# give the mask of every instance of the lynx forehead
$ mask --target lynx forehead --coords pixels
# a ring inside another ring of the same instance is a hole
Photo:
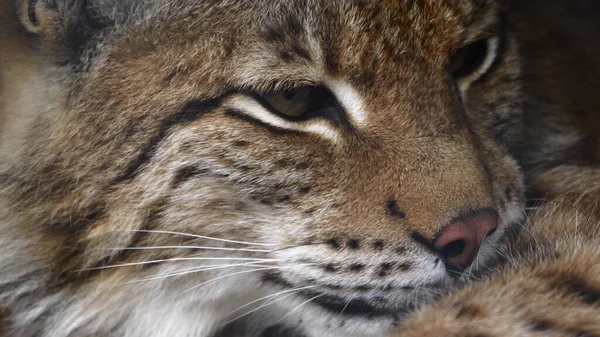
[[[0,238],[0,267],[8,276],[0,285],[0,300],[7,305],[15,330],[26,336],[130,336],[211,335],[228,324],[243,324],[247,334],[278,321],[305,328],[311,336],[385,333],[416,307],[453,287],[463,275],[484,264],[511,226],[522,219],[523,187],[517,165],[504,145],[514,135],[503,128],[518,121],[519,67],[515,41],[503,23],[502,8],[494,1],[211,1],[20,1],[17,13],[29,35],[13,31],[3,37],[2,80],[8,88],[20,88],[15,95],[2,95],[1,113],[27,126],[2,129],[3,137],[11,140],[10,151],[1,151],[0,226],[6,235]],[[16,78],[10,76],[10,68],[32,66],[36,73]],[[124,313],[118,317],[110,314],[117,308]]]

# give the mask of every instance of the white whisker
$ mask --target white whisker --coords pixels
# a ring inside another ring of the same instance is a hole
[[[316,285],[314,286],[309,286],[283,291],[267,296],[261,298],[246,304],[228,314],[230,315],[244,308],[262,300],[273,297],[282,295],[287,293],[287,295],[273,300],[268,301],[264,304],[252,310],[234,318],[226,322],[221,325],[222,326],[226,325],[234,321],[244,317],[258,311],[263,308],[270,305],[281,301],[293,295],[297,292],[306,289],[317,287]]]
[[[193,273],[200,272],[229,268],[240,267],[273,267],[273,265],[269,265],[259,264],[264,262],[259,261],[257,262],[251,262],[239,264],[219,265],[212,265],[201,267],[197,267],[184,269],[169,273],[163,274],[157,276],[139,279],[134,280],[123,283],[123,284],[127,284],[163,279],[173,277],[181,276]]]
[[[152,233],[159,234],[166,234],[183,236],[196,238],[216,241],[223,242],[239,244],[259,246],[279,246],[279,244],[253,243],[255,242],[240,241],[225,239],[211,237],[207,236],[191,234],[187,233],[173,231],[157,230],[121,230],[119,231],[132,232]]]
[[[307,289],[318,287],[318,285],[314,285],[312,286],[308,286],[292,289],[290,289],[266,296],[263,297],[248,303],[229,313],[228,315],[230,315],[242,309],[262,300],[277,296],[288,293],[293,292],[291,293]]]
[[[105,269],[122,267],[135,266],[165,262],[184,261],[191,261],[214,260],[223,260],[246,261],[274,262],[281,261],[288,261],[285,259],[277,259],[255,258],[242,258],[220,257],[189,257],[187,258],[177,258],[161,259],[148,261],[127,263],[98,267],[91,268],[79,270],[76,271],[78,272]]]
[[[286,266],[275,266],[277,267],[260,268],[244,271],[229,274],[215,278],[212,279],[201,283],[181,293],[180,295],[182,295],[188,292],[198,288],[209,283],[214,282],[218,280],[237,275],[249,273],[259,271],[270,270],[286,268]],[[293,266],[295,266],[316,265],[313,263],[310,264],[299,264]]]
[[[171,249],[193,249],[229,251],[254,252],[258,252],[269,253],[273,251],[271,250],[250,249],[242,248],[236,248],[218,247],[196,246],[152,246],[148,247],[126,247],[118,248],[120,247],[101,249],[104,250],[114,251],[131,250],[148,250]]]
[[[325,296],[325,294],[321,294],[316,296],[315,296],[307,300],[294,308],[279,320],[276,324],[278,324],[282,322],[286,318],[299,309],[303,306],[316,299],[320,297]]]
[[[357,296],[353,295],[346,303],[339,315],[338,318],[338,319],[341,318],[341,317],[349,305],[352,300]]]

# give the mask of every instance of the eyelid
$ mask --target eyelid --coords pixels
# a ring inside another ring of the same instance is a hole
[[[465,39],[462,43],[462,44],[461,48],[469,45],[474,43],[478,41],[490,39],[496,37],[500,38],[501,37],[502,37],[501,31],[498,27],[493,29],[487,30],[482,33],[473,36],[468,39]]]
[[[291,90],[309,86],[312,87],[318,87],[321,85],[314,81],[305,79],[291,80],[283,80],[282,81],[276,80],[267,81],[266,83],[254,86],[252,85],[246,85],[240,88],[236,91],[241,92],[249,92],[254,93],[260,95],[264,95],[268,94],[287,90]]]
[[[491,37],[486,39],[486,54],[485,58],[479,67],[475,71],[461,79],[457,80],[459,89],[463,93],[475,82],[489,72],[493,65],[497,60],[500,56],[501,48],[501,41],[499,36],[495,35]]]

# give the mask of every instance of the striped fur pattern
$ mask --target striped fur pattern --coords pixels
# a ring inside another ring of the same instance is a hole
[[[389,0],[375,1],[349,0],[248,1],[226,0],[21,0],[0,4],[0,249],[0,306],[7,336],[71,337],[106,336],[210,336],[225,330],[255,336],[272,324],[266,333],[317,336],[380,336],[399,324],[418,306],[431,301],[492,260],[511,231],[524,221],[524,183],[515,142],[525,138],[521,58],[517,37],[503,3],[490,0]],[[446,267],[432,243],[452,220],[482,209],[498,217],[499,225],[485,240],[473,265],[459,272]],[[264,96],[304,86],[319,88],[330,109],[314,118],[287,118],[264,102]],[[452,61],[460,48],[485,39],[486,53],[470,78],[452,78]],[[535,172],[534,162],[524,172]]]
[[[527,229],[502,252],[502,258],[490,266],[489,277],[443,299],[430,308],[420,311],[400,330],[390,335],[406,337],[418,336],[445,337],[461,336],[512,337],[539,337],[543,336],[560,337],[591,337],[600,335],[600,224],[600,213],[596,198],[569,198],[554,201],[542,207],[530,218]]]
[[[580,0],[571,2],[551,1],[513,1],[520,33],[525,73],[528,115],[524,119],[533,129],[525,146],[519,146],[518,155],[535,192],[531,195],[551,200],[533,212],[517,238],[501,250],[497,260],[486,265],[487,273],[474,275],[475,282],[414,315],[405,325],[390,335],[406,337],[419,336],[437,337],[468,336],[491,337],[587,337],[600,336],[600,214],[598,203],[600,175],[597,164],[600,156],[598,134],[600,104],[597,95],[600,84],[600,42],[595,38],[600,32],[597,19],[600,14],[600,4],[593,1]]]

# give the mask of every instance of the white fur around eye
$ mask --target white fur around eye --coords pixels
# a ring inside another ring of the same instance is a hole
[[[458,85],[461,92],[463,94],[467,91],[471,84],[482,76],[489,70],[496,59],[498,55],[499,43],[499,37],[493,37],[486,40],[487,46],[486,51],[486,55],[482,63],[477,69],[467,76],[458,80]]]
[[[354,126],[360,126],[366,122],[367,117],[363,102],[360,95],[349,83],[339,80],[331,80],[326,83],[330,89],[336,97],[336,98],[346,111],[350,120]]]
[[[300,122],[291,122],[282,118],[277,116],[265,108],[255,100],[245,95],[234,95],[224,105],[235,109],[237,112],[242,113],[259,121],[278,128],[303,132],[317,135],[327,139],[336,144],[340,141],[340,132],[332,125],[324,121],[316,120],[311,120]]]

